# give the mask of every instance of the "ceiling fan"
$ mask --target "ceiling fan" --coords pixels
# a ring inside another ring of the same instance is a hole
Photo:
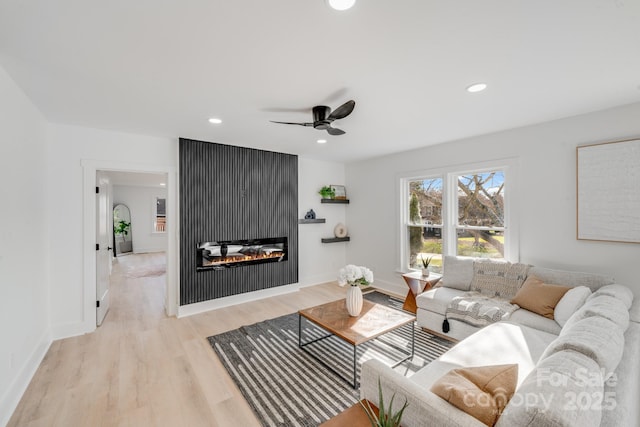
[[[313,122],[306,122],[302,123],[296,122],[290,122],[270,121],[274,123],[312,127],[319,130],[325,130],[332,135],[341,135],[347,133],[340,129],[332,127],[331,123],[335,120],[341,119],[347,117],[353,110],[355,106],[355,101],[350,100],[337,108],[332,112],[330,107],[326,106],[316,106],[312,108]]]

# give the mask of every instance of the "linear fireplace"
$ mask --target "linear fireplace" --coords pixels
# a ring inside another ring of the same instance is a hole
[[[219,270],[243,266],[265,263],[287,261],[287,237],[281,237],[279,238],[270,238],[245,240],[207,242],[200,242],[197,246],[197,265],[196,269],[199,271],[208,270]]]

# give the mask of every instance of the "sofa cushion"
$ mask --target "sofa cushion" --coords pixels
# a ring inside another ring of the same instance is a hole
[[[620,299],[625,305],[628,311],[631,308],[634,298],[633,292],[628,287],[617,284],[614,284],[601,287],[593,294],[591,298],[594,298],[600,295],[606,295],[614,297]]]
[[[457,289],[446,287],[437,287],[439,288],[434,288],[422,293],[416,297],[416,301],[417,307],[444,315],[449,304],[454,297],[463,296],[467,293]]]
[[[569,426],[592,427],[600,426],[602,415],[601,406],[590,400],[603,395],[603,384],[601,375],[598,365],[591,359],[579,353],[571,351],[561,351],[541,360],[535,370],[530,373],[511,400],[495,426],[502,427],[525,426],[543,426],[550,427]],[[585,378],[594,378],[594,381],[586,381]],[[589,402],[585,402],[584,396],[589,397]]]
[[[640,324],[632,322],[624,335],[625,346],[622,358],[613,376],[605,382],[604,387],[605,396],[602,405],[603,409],[601,426],[611,427],[626,426],[640,426],[640,406],[637,399],[640,395],[640,381],[638,381],[639,369],[638,360],[640,360]]]
[[[613,284],[615,280],[611,277],[588,273],[568,271],[556,270],[540,267],[533,266],[529,271],[528,275],[533,275],[548,283],[552,283],[560,285],[572,287],[581,286],[587,286],[593,291],[594,291],[603,286]]]
[[[504,262],[483,259],[481,260],[475,260],[473,264],[473,277],[470,288],[471,290],[490,297],[498,297],[506,299],[512,299],[526,278],[530,266],[525,264]]]
[[[437,359],[415,373],[410,379],[428,388],[439,378],[452,369],[461,367],[518,364],[518,384],[520,384],[533,369],[546,348],[558,336],[509,322],[499,322],[488,326],[467,337]]]
[[[525,309],[521,308],[512,313],[508,320],[511,322],[516,323],[549,333],[556,335],[558,335],[562,328],[556,321],[542,316]]]
[[[546,283],[532,275],[528,277],[511,302],[523,308],[553,320],[554,309],[558,302],[570,288],[569,287]]]
[[[518,365],[514,364],[496,365],[453,369],[436,381],[431,387],[431,391],[454,406],[471,415],[489,426],[493,426],[508,402],[514,394],[518,376]]]
[[[560,326],[564,326],[569,318],[580,308],[582,307],[587,299],[591,294],[591,290],[585,286],[578,286],[567,291],[557,304],[554,310],[554,319]]]
[[[624,331],[610,320],[597,316],[593,316],[581,320],[563,329],[559,337],[550,344],[544,352],[540,359],[544,359],[556,353],[567,350],[580,353],[594,360],[604,370],[606,378],[610,376],[620,362],[624,348]]]
[[[621,328],[624,333],[629,324],[629,312],[624,303],[620,299],[607,295],[598,295],[594,298],[591,298],[575,313],[568,320],[565,325],[567,328],[585,318],[597,316],[605,318],[611,321]]]
[[[438,286],[447,287],[464,291],[469,291],[471,282],[473,277],[473,268],[474,258],[451,256],[445,256],[443,260],[443,278],[439,281]]]

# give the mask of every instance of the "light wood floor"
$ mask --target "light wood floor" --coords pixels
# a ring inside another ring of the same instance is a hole
[[[304,288],[298,292],[234,306],[180,319],[165,317],[163,308],[164,276],[162,272],[164,254],[121,256],[114,267],[111,284],[111,308],[102,326],[93,333],[57,341],[53,343],[7,426],[249,426],[260,426],[257,420],[208,343],[205,337],[344,297],[346,291],[333,283]]]

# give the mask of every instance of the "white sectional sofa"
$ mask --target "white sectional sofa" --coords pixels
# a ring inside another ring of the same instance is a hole
[[[563,317],[561,323],[520,308],[511,313],[508,318],[484,327],[473,326],[457,320],[449,320],[449,336],[461,340],[449,351],[410,377],[405,377],[378,361],[372,359],[363,365],[361,380],[361,396],[377,404],[379,379],[387,403],[395,393],[397,402],[409,401],[402,420],[402,426],[484,426],[482,422],[431,392],[431,387],[444,375],[455,368],[518,364],[517,389],[497,422],[496,426],[631,426],[640,426],[640,330],[640,299],[634,300],[631,289],[614,283],[613,279],[584,273],[567,272],[531,267],[527,273],[550,283],[572,287],[585,286],[591,290],[586,301],[577,305],[575,311]],[[474,261],[457,258],[445,260],[442,285],[420,295],[417,299],[419,325],[443,334],[442,324],[450,299],[466,292],[460,282],[469,279],[469,268]]]

